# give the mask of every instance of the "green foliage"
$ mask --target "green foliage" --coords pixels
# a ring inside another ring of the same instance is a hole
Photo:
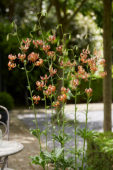
[[[95,21],[99,27],[102,27],[102,19],[103,15],[102,17],[103,11],[103,2],[100,0],[95,0],[95,4],[92,0],[88,0],[87,3],[86,2],[82,8],[82,13],[85,15],[89,14]]]
[[[77,133],[79,136],[87,140],[88,139],[93,138],[91,137],[97,136],[97,133],[94,131],[88,129],[82,128],[84,129],[79,129]]]
[[[13,98],[9,93],[5,92],[0,92],[0,105],[4,106],[5,107],[9,110],[13,109],[14,105],[14,99]]]
[[[44,168],[49,164],[53,164],[51,165],[54,166],[54,170],[58,170],[60,168],[65,169],[71,167],[69,168],[73,168],[73,158],[63,159],[63,153],[64,149],[62,148],[57,148],[57,149],[50,151],[52,152],[44,151],[45,152],[41,151],[40,155],[39,155],[32,157],[31,156],[32,162],[33,164],[40,165]]]
[[[64,134],[64,135],[61,133],[57,134],[58,135],[54,134],[53,135],[53,139],[57,141],[61,144],[62,147],[64,143],[65,144],[67,144],[65,143],[71,139],[70,135]]]
[[[32,162],[33,164],[40,165],[45,169],[45,167],[49,160],[47,158],[44,154],[44,152],[40,152],[40,155],[39,155],[32,157],[31,156]]]
[[[95,136],[94,136],[88,140],[88,148],[87,152],[88,158],[88,166],[90,167],[89,170],[101,170],[99,169],[105,170],[109,169],[110,170],[112,169],[113,161],[113,133],[111,132],[108,132],[104,133],[99,133]]]
[[[40,129],[31,129],[30,131],[32,135],[36,137],[36,138],[40,138],[39,137],[41,134]]]

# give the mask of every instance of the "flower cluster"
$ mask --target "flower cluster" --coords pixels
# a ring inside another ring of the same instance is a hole
[[[95,73],[98,69],[97,64],[97,57],[92,57],[94,58],[87,59],[87,62],[90,68],[91,73]]]
[[[53,85],[49,85],[47,89],[43,91],[44,95],[46,95],[48,97],[53,94],[55,93],[56,87]]]
[[[59,51],[57,52],[62,53],[63,47],[61,44],[60,46],[56,47],[56,51]]]
[[[49,70],[50,76],[52,77],[57,73],[57,69],[53,69],[53,67],[50,67]]]
[[[65,94],[61,94],[63,95],[58,96],[58,101],[60,101],[64,103],[67,99],[67,95]]]
[[[88,50],[83,50],[83,51],[80,55],[82,63],[85,63],[89,66],[91,74],[93,74],[97,71],[98,71],[99,66],[101,65],[103,68],[105,65],[105,59],[101,58],[100,57],[100,52],[98,55],[97,51],[94,52],[94,56],[92,57],[90,57],[90,51]],[[99,76],[103,77],[107,74],[103,71],[102,73],[102,71],[98,73],[101,75]]]
[[[97,53],[94,53],[94,54],[93,58],[90,54],[90,51],[86,49],[83,49],[81,54],[80,55],[80,59],[74,60],[71,62],[70,60],[66,61],[64,61],[63,56],[63,45],[61,45],[57,46],[56,41],[56,36],[54,35],[50,35],[45,41],[41,40],[42,39],[36,40],[27,38],[26,40],[22,40],[21,47],[20,46],[21,51],[22,52],[18,54],[18,56],[10,54],[8,57],[9,60],[8,65],[9,70],[11,70],[17,66],[16,61],[23,63],[26,61],[25,63],[29,65],[31,64],[36,67],[43,66],[44,64],[47,60],[51,60],[50,62],[53,62],[52,58],[59,58],[60,67],[64,69],[66,68],[70,68],[70,72],[72,73],[71,82],[72,89],[76,90],[80,83],[81,79],[86,80],[93,74],[98,71],[98,65],[105,66],[105,60],[98,57]],[[43,94],[47,96],[47,97],[51,95],[55,94],[56,88],[53,84],[48,86],[47,85],[48,79],[53,77],[57,73],[57,69],[53,69],[53,63],[50,64],[48,71],[49,69],[49,77],[46,73],[44,76],[40,76],[41,81],[36,81],[36,89],[39,91],[43,91]],[[54,107],[59,107],[60,103],[61,102],[65,103],[67,99],[67,94],[69,90],[62,86],[61,91],[61,95],[59,95],[56,102],[54,102]],[[37,52],[31,52],[29,54],[30,45],[34,46],[35,47],[35,51],[37,50]],[[107,73],[103,71],[99,71],[99,75],[102,77],[106,77]],[[91,96],[92,92],[91,89],[86,89],[85,91],[87,95],[87,96]],[[33,96],[34,103],[36,103],[37,104],[39,100],[39,96]],[[52,48],[54,44],[57,47]],[[43,54],[43,58],[39,57]],[[47,59],[44,59],[45,55]]]
[[[8,69],[11,70],[16,67],[16,65],[15,61],[17,57],[15,56],[17,55],[13,55],[11,53],[8,57],[9,60],[8,65]]]
[[[35,66],[42,66],[43,64],[43,59],[40,58],[39,60],[35,62]]]
[[[82,53],[80,55],[80,59],[82,63],[87,63],[87,61],[86,58],[87,60],[89,53],[90,55],[90,51],[86,49],[87,50],[83,49]]]
[[[11,61],[9,61],[8,64],[8,69],[11,70],[16,67],[16,63],[15,63]]]
[[[31,63],[35,63],[39,58],[39,55],[40,54],[36,53],[33,52],[29,54],[28,57],[28,61],[33,62]]]
[[[39,92],[40,91],[45,87],[45,85],[44,81],[39,82],[41,81],[36,81],[36,88]]]
[[[47,54],[48,56],[53,57],[56,55],[54,51],[48,51]]]
[[[20,48],[22,52],[26,53],[28,50],[30,46],[31,41],[28,37],[26,40],[22,40],[22,44]]]
[[[25,62],[24,61],[26,57],[26,54],[20,54],[19,52],[18,57],[18,58],[21,62]]]
[[[54,102],[53,102],[52,106],[56,108],[60,106],[60,102],[58,101]]]
[[[66,87],[61,87],[61,94],[65,94],[69,92],[69,89],[64,88]]]
[[[38,104],[40,100],[40,96],[35,96],[34,94],[33,99],[34,103],[37,104]]]
[[[42,47],[44,43],[42,40],[34,40],[32,41],[35,48],[38,48],[38,46]]]
[[[47,57],[49,58],[50,56],[52,60],[52,57],[56,56],[56,52],[60,52],[60,54],[62,50],[62,46],[59,46],[55,48],[57,49],[53,51],[49,49],[51,49],[51,44],[55,43],[56,37],[55,35],[51,35],[49,36],[48,37],[46,41],[40,40],[42,39],[36,40],[27,38],[27,39],[21,41],[20,47],[21,53],[20,52],[17,56],[15,55],[10,54],[8,57],[9,61],[8,65],[9,69],[10,70],[11,70],[17,66],[15,65],[19,65],[13,60],[20,61],[22,63],[24,63],[24,61],[26,61],[25,63],[28,64],[29,63],[33,64],[35,66],[42,66],[45,60],[41,58],[44,57],[45,57],[46,54],[46,59]],[[29,51],[33,48],[29,48],[32,47],[33,44],[34,46],[38,51],[38,53],[33,51],[33,52],[28,53],[30,52]],[[54,70],[50,69],[52,70],[50,70],[51,74],[50,76],[52,76],[57,73],[56,69]],[[43,50],[44,53],[43,54],[45,56],[40,57],[39,58],[39,54],[41,55]]]
[[[55,41],[56,39],[56,36],[54,35],[50,35],[48,39],[48,41],[52,43],[52,45]]]
[[[52,106],[56,108],[60,106],[60,102],[63,103],[65,103],[67,99],[67,94],[69,90],[69,89],[64,88],[66,87],[61,87],[61,95],[57,97],[57,101],[55,103],[54,101],[52,105],[54,105]]]
[[[72,88],[75,89],[78,87],[79,83],[79,79],[73,79],[71,82]]]
[[[91,88],[87,89],[86,87],[85,92],[89,98],[90,96],[91,98],[93,90]]]
[[[9,60],[12,61],[13,61],[17,58],[16,55],[14,55],[10,54],[8,57]]]
[[[49,78],[46,73],[44,77],[40,76],[41,80],[45,82],[46,84],[47,82],[47,81]]]
[[[78,72],[75,72],[75,77],[78,79],[82,79],[87,80],[89,76],[89,75],[85,70],[82,65],[79,65],[78,68]]]
[[[62,95],[58,96],[58,101],[63,102],[63,103],[66,102],[67,98],[67,94],[69,90],[69,89],[64,88],[66,87],[61,87],[61,94]]]
[[[48,52],[50,48],[50,45],[43,45],[43,50],[46,52]]]

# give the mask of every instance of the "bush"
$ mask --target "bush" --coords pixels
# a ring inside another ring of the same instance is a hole
[[[98,137],[92,137],[92,139],[88,140],[88,147],[87,152],[88,160],[88,164],[89,170],[112,170],[113,168],[113,133],[109,132],[110,133],[100,133],[96,136]]]
[[[9,110],[13,109],[14,105],[14,99],[13,98],[9,93],[5,92],[0,92],[0,105],[4,106],[5,107]]]

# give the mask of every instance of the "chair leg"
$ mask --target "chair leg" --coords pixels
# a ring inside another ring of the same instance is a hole
[[[4,169],[7,163],[8,157],[8,156],[4,158],[3,164],[1,168],[1,170],[5,170]]]

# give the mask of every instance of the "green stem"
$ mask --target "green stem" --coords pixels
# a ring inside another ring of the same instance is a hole
[[[45,107],[46,119],[46,152],[47,150],[47,145],[48,135],[47,137],[48,133],[47,135],[48,130],[48,126],[47,115],[47,103],[46,96],[44,96],[45,102]],[[48,163],[47,165],[47,170],[48,170]]]
[[[27,69],[26,68],[26,63],[24,61],[24,67],[27,79],[28,85],[28,89],[30,93],[30,96],[32,104],[32,108],[35,114],[35,123],[37,130],[38,128],[38,122],[37,121],[35,108],[33,100],[32,92],[30,83]]]
[[[65,127],[64,117],[65,118],[64,112],[65,104],[63,102],[63,141],[64,139],[65,135],[64,131]],[[63,142],[63,146],[62,144],[63,150],[63,160],[64,158],[64,141]]]
[[[85,133],[87,133],[87,123],[88,123],[88,106],[89,106],[90,98],[89,96],[87,96],[87,106],[86,106],[86,121],[85,121]],[[82,170],[84,165],[84,157],[85,157],[85,145],[86,145],[86,138],[84,138],[84,143],[83,143],[83,159],[82,159]],[[91,75],[90,79],[89,79],[89,89],[91,87],[91,77],[93,76]],[[85,134],[86,135],[86,134]]]
[[[89,98],[88,96],[87,101],[86,111],[86,115],[85,128],[85,136],[86,137],[87,128],[88,118],[88,110],[89,102]],[[82,165],[82,170],[84,165],[85,152],[86,138],[85,138],[84,138],[83,148],[83,152]]]
[[[54,134],[55,133],[54,128],[54,124],[53,117],[54,117],[52,104],[52,95],[51,97],[51,105],[52,117],[52,134]],[[55,140],[53,138],[53,145],[55,151]]]
[[[46,124],[47,122],[46,127],[46,151],[47,149],[47,133],[48,127],[47,114],[47,105],[46,96],[44,96],[45,102],[45,107],[46,119]]]
[[[76,126],[77,118],[77,114],[76,116],[77,110],[77,106],[76,108],[77,100],[77,96],[75,91],[75,118],[74,123],[75,127],[74,125],[75,131],[75,170],[77,170],[77,159],[76,155],[77,151],[77,124]]]
[[[26,66],[26,60],[24,63],[24,67],[27,79],[28,87],[29,93],[30,91],[30,96],[32,104],[32,108],[34,112],[35,117],[35,121],[36,129],[38,129],[38,123],[36,115],[36,112],[33,100],[32,92],[29,78],[28,72]],[[41,152],[41,145],[40,136],[39,134],[39,140],[40,150]]]
[[[65,103],[63,101],[63,141],[65,136],[64,130],[65,128],[65,114],[64,113]],[[64,160],[64,155],[65,157],[64,152],[64,140],[63,142],[63,147],[62,145],[63,149],[63,158]],[[64,86],[64,66],[63,68],[63,88]],[[63,57],[63,64],[64,62],[64,55]]]
[[[52,133],[55,134],[54,128],[54,124],[53,117],[54,117],[52,104],[52,94],[50,99],[51,103],[51,107],[52,117]],[[55,151],[55,140],[53,138],[53,145]],[[51,76],[51,81],[53,86],[53,80]],[[51,60],[51,66],[52,64],[52,58]]]

